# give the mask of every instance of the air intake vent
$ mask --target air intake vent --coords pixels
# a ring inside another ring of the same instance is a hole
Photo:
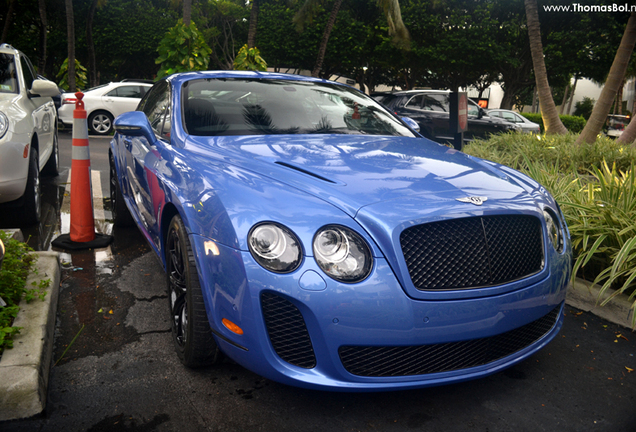
[[[275,351],[281,359],[293,365],[308,369],[316,366],[316,360],[309,334],[306,327],[304,319],[299,309],[287,299],[269,292],[262,292],[261,297],[262,309],[269,337]]]
[[[487,338],[448,343],[414,346],[342,346],[339,350],[340,359],[346,370],[352,374],[360,376],[379,377],[418,375],[451,371],[484,365],[515,353],[531,345],[543,337],[554,327],[561,309],[559,305],[542,318],[516,329],[502,334]]]

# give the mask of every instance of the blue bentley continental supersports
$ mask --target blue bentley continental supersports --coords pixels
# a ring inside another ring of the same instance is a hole
[[[562,213],[552,196],[534,180],[509,168],[465,154],[421,137],[410,125],[358,90],[334,82],[286,74],[218,71],[177,74],[158,81],[134,110],[115,119],[116,133],[110,147],[110,184],[114,224],[136,224],[165,267],[174,343],[181,362],[191,367],[213,364],[225,355],[253,372],[278,382],[314,389],[354,391],[395,390],[439,385],[488,376],[523,360],[549,343],[562,327],[564,302],[572,265],[570,238]]]

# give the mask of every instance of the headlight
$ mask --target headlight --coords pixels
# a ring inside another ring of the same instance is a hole
[[[547,233],[551,243],[555,250],[559,253],[563,252],[564,243],[562,226],[560,222],[558,217],[550,210],[546,210],[544,209],[543,213],[546,221]]]
[[[4,136],[8,129],[9,123],[7,116],[2,112],[0,112],[0,139]]]
[[[359,282],[368,276],[371,270],[373,262],[370,249],[362,237],[350,229],[343,226],[329,225],[320,229],[314,237],[313,248],[315,259],[322,270],[330,277],[339,281],[347,283]]]
[[[251,254],[260,265],[269,270],[278,273],[288,273],[297,269],[301,262],[302,258],[300,243],[292,231],[281,225],[269,222],[257,225],[253,227],[248,237],[248,243]]]

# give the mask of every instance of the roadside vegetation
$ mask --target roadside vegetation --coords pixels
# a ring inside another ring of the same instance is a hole
[[[19,332],[21,328],[11,326],[20,308],[19,303],[23,300],[29,302],[37,298],[44,300],[50,280],[43,280],[39,285],[34,282],[32,287],[26,287],[27,276],[35,270],[36,255],[30,253],[32,249],[27,245],[9,237],[5,232],[0,230],[0,238],[4,244],[6,250],[0,271],[0,295],[6,306],[0,306],[0,357],[5,348],[13,348],[13,336]]]
[[[490,140],[473,142],[464,149],[466,153],[510,166],[529,175],[549,190],[561,206],[571,235],[575,261],[574,270],[576,275],[601,286],[599,301],[605,304],[621,293],[626,293],[633,302],[632,309],[636,308],[636,198],[636,174],[635,170],[636,150],[608,138],[599,136],[595,142],[575,145],[578,135],[571,133],[567,135],[546,135],[512,134],[493,136]],[[636,326],[636,316],[632,312],[632,323]]]

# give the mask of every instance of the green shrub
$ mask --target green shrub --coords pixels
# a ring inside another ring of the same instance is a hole
[[[559,115],[560,119],[568,131],[572,133],[580,133],[584,128],[586,123],[586,119],[580,116],[572,115]],[[538,124],[541,126],[541,133],[545,132],[541,113],[522,113],[520,114],[529,120]]]
[[[588,120],[593,110],[595,104],[595,100],[588,97],[584,97],[583,99],[575,104],[575,110],[573,114],[576,116],[581,116],[587,120]]]
[[[570,231],[575,261],[574,270],[578,276],[602,285],[599,299],[605,304],[620,293],[627,293],[636,306],[636,219],[636,174],[633,163],[636,153],[631,147],[625,147],[603,136],[592,144],[575,145],[576,135],[531,136],[520,134],[495,135],[489,141],[474,141],[465,148],[466,153],[508,165],[528,174],[549,190],[561,206]],[[636,326],[636,316],[632,314],[634,326]],[[600,297],[609,294],[605,300]]]
[[[193,21],[187,26],[183,23],[183,19],[179,19],[178,23],[167,32],[161,41],[158,50],[159,56],[154,62],[161,65],[156,78],[161,78],[168,75],[179,72],[200,71],[206,70],[208,66],[211,49],[207,44]]]
[[[27,275],[34,270],[36,255],[30,254],[33,250],[25,244],[9,237],[4,231],[0,230],[0,238],[5,246],[5,254],[0,271],[0,296],[7,305],[0,308],[0,355],[5,348],[13,348],[13,336],[19,332],[20,327],[11,327],[19,309],[18,303],[23,299],[28,302],[37,297],[43,298],[46,294],[44,290],[48,284],[29,289],[25,288]]]

